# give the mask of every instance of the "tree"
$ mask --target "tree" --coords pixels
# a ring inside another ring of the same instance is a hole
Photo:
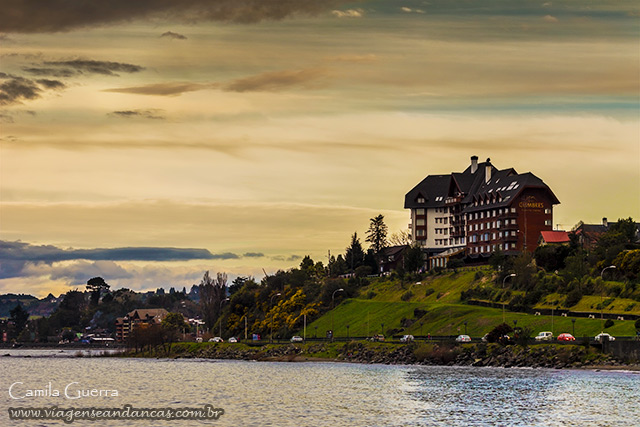
[[[97,306],[99,302],[101,294],[104,292],[108,292],[110,286],[106,283],[102,277],[95,277],[88,280],[86,285],[86,289],[91,292],[90,301],[91,306]]]
[[[415,272],[424,266],[424,257],[422,249],[419,245],[415,244],[409,247],[405,252],[404,257],[404,264],[406,272]]]
[[[380,215],[370,219],[370,224],[369,228],[367,232],[367,236],[366,241],[370,243],[370,247],[373,251],[376,256],[387,246],[387,235],[388,229],[384,221],[384,217],[381,213]]]
[[[10,321],[14,324],[15,332],[16,336],[20,334],[25,327],[27,323],[29,317],[29,313],[24,309],[19,302],[10,312]]]
[[[411,236],[409,231],[400,230],[391,234],[388,239],[388,243],[393,246],[403,246],[411,244]]]
[[[185,322],[182,313],[170,312],[165,317],[161,322],[161,326],[163,330],[163,341],[168,344],[166,349],[166,353],[170,354],[171,344],[176,341],[180,339],[180,334],[185,332],[190,326]]]
[[[220,315],[221,307],[221,301],[223,301],[226,296],[226,287],[227,277],[225,273],[218,273],[216,279],[214,279],[209,275],[209,271],[206,271],[200,283],[199,288],[201,310],[203,319],[208,330],[211,330]]]
[[[345,256],[344,259],[346,263],[348,268],[353,272],[357,267],[361,266],[364,262],[365,254],[359,239],[355,231],[352,237],[350,246],[346,248]]]

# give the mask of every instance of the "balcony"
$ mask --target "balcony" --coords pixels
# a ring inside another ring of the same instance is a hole
[[[462,196],[457,196],[459,197],[447,197],[445,200],[445,204],[446,206],[450,205],[454,205],[459,203],[461,202],[463,198]]]

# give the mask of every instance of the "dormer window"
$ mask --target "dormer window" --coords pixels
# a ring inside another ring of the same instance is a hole
[[[418,197],[416,201],[418,202],[416,203],[424,204],[425,202],[425,198],[420,196],[421,197]]]

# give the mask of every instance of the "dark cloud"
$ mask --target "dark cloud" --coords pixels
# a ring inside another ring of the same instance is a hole
[[[211,255],[211,259],[238,259],[241,257],[238,255],[233,253],[227,252],[224,253]]]
[[[126,93],[130,93],[144,95],[167,96],[176,96],[183,93],[196,91],[206,89],[210,89],[218,87],[220,85],[214,84],[185,83],[177,82],[169,82],[167,83],[163,83],[151,84],[143,86],[108,89],[104,90],[105,92]]]
[[[272,72],[268,72],[245,78],[235,80],[224,85],[223,88],[226,91],[242,92],[255,91],[274,91],[286,88],[299,86],[304,87],[317,86],[317,80],[327,76],[327,70],[319,68],[311,68],[313,69],[295,70],[288,70]]]
[[[6,105],[20,102],[26,100],[33,100],[41,97],[42,89],[35,81],[21,77],[14,77],[9,80],[0,84],[0,105]]]
[[[249,258],[253,257],[257,258],[260,257],[264,257],[264,254],[259,252],[248,252],[244,254],[243,253],[243,257],[249,257]]]
[[[182,0],[178,2],[171,0],[121,0],[99,1],[55,0],[4,0],[0,17],[0,31],[10,33],[43,33],[73,30],[77,28],[103,25],[142,19],[169,18],[182,22],[215,21],[245,23],[255,23],[264,20],[277,20],[298,14],[313,15],[333,8],[344,1],[340,0]]]
[[[5,113],[0,113],[0,123],[14,123],[14,119],[13,116],[10,115]]]
[[[40,98],[44,90],[59,90],[67,87],[61,81],[44,79],[34,80],[18,76],[13,76],[2,73],[0,78],[5,79],[11,79],[0,84],[0,105],[7,105],[29,100],[34,100]]]
[[[126,118],[139,118],[160,120],[164,120],[165,118],[162,114],[164,110],[156,109],[151,109],[147,110],[133,110],[115,111],[108,114],[113,117]]]
[[[90,60],[76,59],[75,60],[63,61],[45,61],[43,65],[62,67],[74,70],[80,73],[85,73],[107,75],[113,75],[117,76],[116,72],[133,73],[143,71],[144,67],[138,65],[115,62]]]
[[[42,86],[48,89],[62,89],[66,87],[66,85],[60,81],[56,80],[42,79],[38,79],[37,82],[38,83]]]
[[[181,34],[170,31],[168,31],[159,36],[162,38],[168,38],[181,40],[185,40],[188,38],[187,37]]]
[[[50,68],[26,67],[22,69],[27,73],[37,76],[42,76],[65,77],[71,77],[79,73],[75,71],[70,69],[60,68],[62,69]]]
[[[130,247],[106,249],[63,249],[50,245],[43,245],[39,246],[21,242],[0,241],[0,278],[13,277],[21,272],[27,264],[48,263],[73,260],[108,261],[180,261],[200,259],[228,259],[239,258],[239,256],[231,253],[213,254],[205,249],[179,248],[145,247]]]
[[[302,256],[296,255],[295,254],[290,256],[285,260],[290,262],[292,261],[296,261],[302,259]]]

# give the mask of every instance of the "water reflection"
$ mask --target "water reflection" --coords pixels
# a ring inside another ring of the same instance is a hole
[[[155,421],[147,423],[138,421],[89,423],[77,421],[74,425],[137,426],[183,426],[205,425],[228,426],[470,426],[528,426],[595,425],[618,426],[640,425],[639,388],[640,375],[628,373],[513,369],[393,366],[332,363],[267,363],[236,361],[93,358],[23,358],[14,356],[0,358],[1,374],[0,424],[6,425],[7,407],[38,405],[120,407],[127,403],[139,407],[193,407],[211,404],[226,411],[218,421]],[[16,401],[9,398],[7,389],[16,380],[39,387],[51,382],[55,388],[76,380],[84,386],[119,390],[117,398],[88,398],[72,402],[52,397]],[[47,421],[38,425],[64,425],[64,422]]]

